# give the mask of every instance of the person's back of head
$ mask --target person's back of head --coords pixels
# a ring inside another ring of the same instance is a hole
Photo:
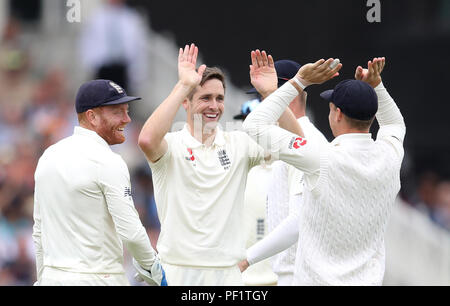
[[[321,97],[330,103],[330,114],[329,119],[331,128],[335,137],[348,133],[368,133],[373,122],[378,108],[378,98],[373,88],[367,83],[357,80],[344,80],[337,85],[333,90],[328,90],[321,93]]]

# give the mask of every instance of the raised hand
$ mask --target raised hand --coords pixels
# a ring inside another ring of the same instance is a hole
[[[184,49],[180,48],[179,52],[178,61],[178,73],[180,82],[184,85],[192,87],[195,87],[200,84],[206,65],[201,65],[196,71],[196,65],[198,54],[198,48],[193,42],[190,46],[186,45]]]
[[[382,80],[381,76],[381,72],[383,71],[385,64],[385,58],[383,57],[381,58],[374,58],[373,61],[369,61],[368,64],[368,68],[364,69],[360,66],[357,67],[355,73],[355,79],[358,80],[366,82],[374,88],[378,86],[381,82]]]
[[[338,64],[334,69],[330,69],[330,65],[335,59],[331,58],[325,61],[324,59],[319,60],[313,64],[311,63],[302,66],[296,76],[303,84],[303,85],[308,86],[314,84],[321,84],[339,75],[338,71],[342,68],[342,64]]]
[[[275,68],[273,59],[271,55],[267,55],[266,51],[255,50],[257,51],[251,51],[251,56],[250,75],[251,83],[263,98],[270,94],[278,88],[278,81],[277,74]]]

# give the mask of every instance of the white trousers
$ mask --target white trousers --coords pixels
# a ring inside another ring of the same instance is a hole
[[[120,274],[101,274],[81,273],[69,272],[54,268],[49,267],[45,267],[43,271],[41,279],[39,282],[39,286],[130,286],[128,279],[124,273]]]
[[[237,265],[230,267],[194,267],[174,265],[162,262],[162,266],[166,274],[166,279],[169,286],[244,286],[240,270]]]

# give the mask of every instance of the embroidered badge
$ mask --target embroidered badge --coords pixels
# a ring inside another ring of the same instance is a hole
[[[124,91],[119,85],[111,81],[111,82],[108,83],[120,94],[122,94]]]

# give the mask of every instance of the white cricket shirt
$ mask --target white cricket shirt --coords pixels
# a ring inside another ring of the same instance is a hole
[[[150,269],[155,256],[148,237],[135,209],[131,193],[130,178],[127,166],[121,157],[112,151],[106,141],[93,131],[80,127],[75,127],[74,134],[49,147],[39,160],[35,175],[35,196],[33,238],[36,249],[36,261],[39,280],[45,267],[56,268],[65,271],[83,273],[124,273],[122,241],[132,256],[146,269]]]
[[[189,132],[186,125],[181,131],[166,134],[165,139],[168,144],[168,151],[155,163],[148,162],[152,170],[156,202],[161,226],[157,247],[162,261],[174,265],[201,267],[229,267],[235,265],[245,257],[245,233],[243,229],[243,211],[244,195],[249,169],[264,160],[264,150],[246,134],[240,131],[223,132],[218,127],[213,145],[208,147],[197,141]]]
[[[245,192],[244,203],[245,231],[247,236],[246,243],[246,248],[248,248],[264,238],[268,234],[267,209],[267,196],[272,169],[272,165],[263,165],[254,167],[250,171],[247,180],[247,184]],[[277,283],[277,276],[272,270],[270,258],[250,266],[242,273],[242,277],[244,284],[249,286],[266,285],[273,285]]]
[[[246,119],[243,126],[253,137],[269,137],[277,140],[271,149],[279,154],[280,159],[305,172],[305,182],[304,203],[300,211],[299,222],[298,247],[294,275],[294,285],[382,285],[385,267],[384,237],[388,220],[398,192],[400,188],[400,169],[403,156],[403,141],[406,129],[399,109],[382,84],[375,89],[378,97],[379,107],[376,116],[380,126],[376,141],[371,138],[371,134],[345,134],[338,137],[330,144],[319,137],[302,138],[271,124],[276,121],[290,102],[299,92],[288,82],[262,102]]]

